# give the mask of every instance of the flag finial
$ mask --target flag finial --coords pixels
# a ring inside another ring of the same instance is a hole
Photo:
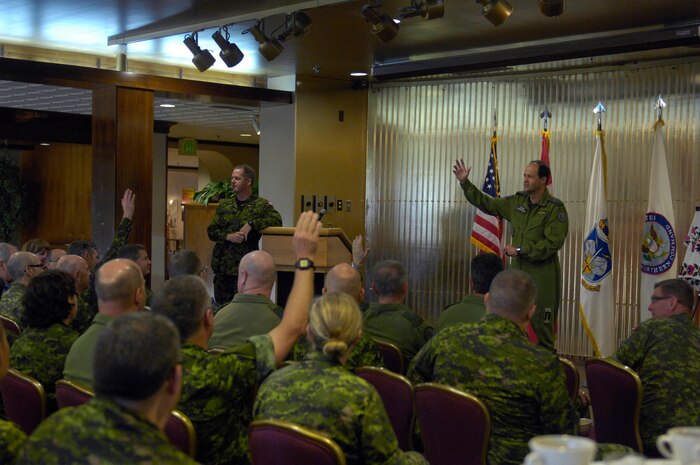
[[[593,111],[597,116],[598,130],[602,132],[602,115],[607,111],[605,107],[602,102],[603,101],[599,101]]]
[[[493,118],[493,136],[495,137],[497,133],[497,113],[496,109],[494,109]]]
[[[653,108],[657,110],[657,119],[660,120],[662,119],[663,111],[663,110],[667,105],[665,101],[662,98],[661,94],[660,93],[658,99],[655,103]]]
[[[544,109],[540,114],[540,118],[544,120],[543,121],[544,131],[547,131],[548,127],[548,121],[552,116],[551,112],[548,109],[546,105]]]

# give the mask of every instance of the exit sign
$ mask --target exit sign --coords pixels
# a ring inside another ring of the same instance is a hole
[[[178,140],[179,155],[197,156],[197,140],[193,138],[183,138]]]

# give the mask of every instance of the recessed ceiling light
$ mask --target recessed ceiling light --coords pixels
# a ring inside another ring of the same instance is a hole
[[[175,106],[174,104],[164,103],[165,104],[160,104],[160,107],[167,108],[174,108]]]
[[[248,133],[241,133],[240,136],[243,137],[252,137],[252,134]]]
[[[41,146],[50,146],[50,144],[45,142],[40,143]]]
[[[352,72],[349,74],[353,77],[362,77],[367,76],[367,73],[365,72]]]

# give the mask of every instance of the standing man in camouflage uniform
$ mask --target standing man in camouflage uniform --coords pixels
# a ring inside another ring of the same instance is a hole
[[[243,164],[235,167],[231,175],[231,183],[235,198],[222,200],[211,223],[208,228],[208,238],[216,243],[213,250],[211,265],[214,276],[215,299],[218,305],[224,305],[232,300],[237,291],[238,267],[243,256],[254,250],[258,250],[258,243],[261,237],[260,230],[273,226],[282,226],[282,220],[280,215],[268,200],[253,195],[252,191],[256,176],[255,170],[248,165]]]
[[[488,313],[479,323],[461,323],[442,330],[420,351],[410,365],[408,376],[414,383],[431,382],[446,384],[475,395],[485,402],[491,415],[491,434],[488,453],[488,463],[495,465],[520,465],[528,451],[527,441],[534,436],[545,434],[571,434],[575,432],[579,417],[567,392],[564,372],[556,355],[541,347],[533,345],[524,333],[535,310],[536,289],[534,281],[524,271],[508,270],[497,275],[484,299]]]
[[[167,281],[163,289],[154,298],[152,310],[173,320],[178,327],[182,341],[183,386],[181,400],[177,408],[187,415],[194,425],[197,437],[197,460],[206,465],[248,465],[250,461],[248,456],[247,429],[252,417],[252,403],[257,385],[283,361],[296,341],[303,333],[308,317],[308,310],[313,294],[313,265],[321,224],[314,213],[306,212],[299,217],[293,239],[294,251],[297,261],[293,286],[286,304],[283,318],[279,324],[268,332],[251,337],[246,343],[215,356],[206,351],[214,326],[209,295],[202,280],[192,275],[178,276]]]
[[[504,247],[504,253],[511,258],[511,267],[525,271],[534,279],[537,286],[537,309],[531,324],[537,338],[538,344],[554,352],[555,328],[561,296],[561,271],[557,252],[563,245],[568,233],[568,217],[564,204],[558,199],[550,195],[546,187],[551,175],[549,167],[540,160],[531,161],[524,170],[523,190],[505,198],[493,198],[485,194],[467,179],[472,167],[466,168],[463,160],[457,160],[453,168],[453,172],[459,183],[467,200],[482,211],[506,219],[512,226],[512,243]]]
[[[120,464],[196,465],[196,462],[173,446],[163,432],[172,411],[179,400],[183,369],[180,363],[180,347],[177,330],[168,319],[150,312],[140,312],[122,316],[112,321],[98,339],[95,349],[95,397],[81,406],[61,409],[42,422],[31,436],[17,458],[16,465],[45,464],[73,464],[77,465]]]
[[[613,358],[635,370],[640,376],[644,390],[640,418],[640,429],[645,455],[658,456],[655,439],[670,428],[676,426],[700,426],[700,400],[698,396],[700,389],[700,334],[690,315],[694,300],[693,288],[685,280],[671,279],[656,283],[648,309],[653,317],[641,324],[614,354]]]

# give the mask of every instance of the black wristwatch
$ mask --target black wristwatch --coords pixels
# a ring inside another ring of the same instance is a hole
[[[299,258],[295,263],[295,268],[301,270],[316,269],[313,261],[307,258]]]
[[[522,248],[518,247],[517,246],[516,251],[517,256],[520,256],[521,254],[521,249]]]

